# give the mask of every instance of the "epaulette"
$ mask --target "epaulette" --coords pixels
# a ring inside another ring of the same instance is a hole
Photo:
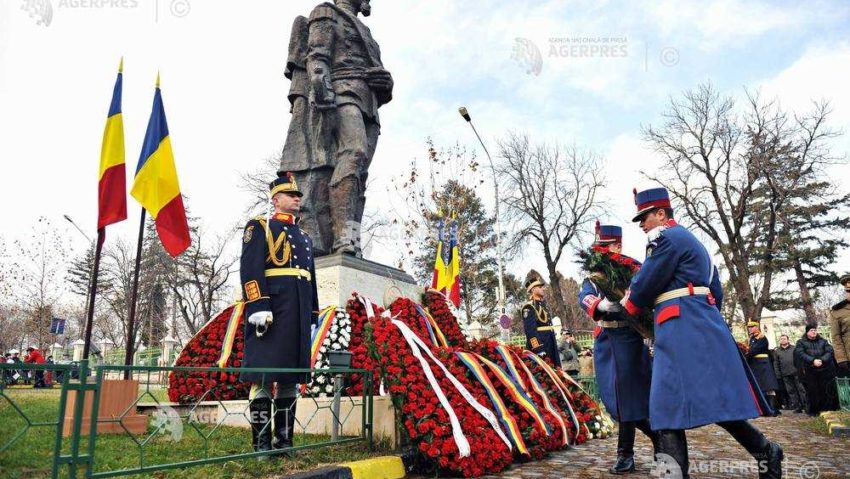
[[[522,310],[528,307],[534,308],[533,301],[526,301],[526,302],[522,304],[520,309]]]
[[[833,311],[836,310],[842,309],[843,308],[848,304],[850,304],[850,301],[846,300],[844,300],[838,303],[831,308]]]

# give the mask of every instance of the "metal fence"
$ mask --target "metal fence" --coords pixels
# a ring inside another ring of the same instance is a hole
[[[72,365],[24,365],[0,364],[0,370],[5,380],[24,370],[61,378],[52,388],[36,389],[19,387],[10,380],[0,385],[0,464],[11,469],[26,469],[31,460],[52,459],[51,477],[70,477],[105,478],[225,462],[267,455],[287,454],[297,450],[360,442],[373,446],[373,380],[369,371],[345,368],[331,369],[205,368],[135,366],[96,366],[94,378],[84,360],[76,372]],[[292,448],[255,452],[251,444],[250,414],[253,400],[224,400],[215,380],[223,374],[238,374],[243,372],[260,373],[264,376],[277,373],[314,374],[338,379],[337,394],[330,398],[300,398],[294,429],[294,443]],[[151,378],[162,374],[190,378],[202,385],[199,394],[181,404],[168,400],[167,391]],[[364,391],[362,398],[341,396],[342,387],[355,374],[362,378]],[[109,380],[126,374],[131,381]]]
[[[850,378],[836,378],[839,401],[841,409],[846,411],[850,411]]]

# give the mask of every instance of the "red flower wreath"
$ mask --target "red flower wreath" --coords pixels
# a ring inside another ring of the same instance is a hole
[[[183,404],[194,403],[203,400],[234,400],[247,398],[251,383],[240,382],[237,373],[213,372],[173,372],[169,373],[168,396],[170,401]],[[188,367],[216,367],[221,354],[227,327],[235,306],[231,305],[206,324],[187,344],[176,359],[175,366]],[[243,337],[244,333],[242,325],[244,319],[241,314],[230,356],[224,367],[240,368],[243,355]]]

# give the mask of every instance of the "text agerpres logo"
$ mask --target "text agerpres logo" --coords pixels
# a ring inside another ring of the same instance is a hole
[[[36,25],[50,26],[54,15],[54,3],[57,9],[87,9],[91,10],[100,9],[137,9],[140,5],[139,0],[22,0],[21,8],[35,21]],[[182,18],[189,14],[191,10],[190,0],[171,0],[168,9],[173,17]],[[155,21],[159,21],[160,0],[155,0],[145,4],[154,6]]]

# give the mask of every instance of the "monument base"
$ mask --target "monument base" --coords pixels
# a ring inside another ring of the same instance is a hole
[[[352,292],[356,292],[370,299],[378,304],[384,304],[385,294],[394,287],[400,290],[391,295],[393,299],[400,294],[418,301],[424,289],[416,284],[413,278],[402,270],[375,262],[350,255],[338,253],[331,255],[315,258],[316,279],[318,292],[318,302],[321,307],[335,304],[343,307],[351,296]]]

